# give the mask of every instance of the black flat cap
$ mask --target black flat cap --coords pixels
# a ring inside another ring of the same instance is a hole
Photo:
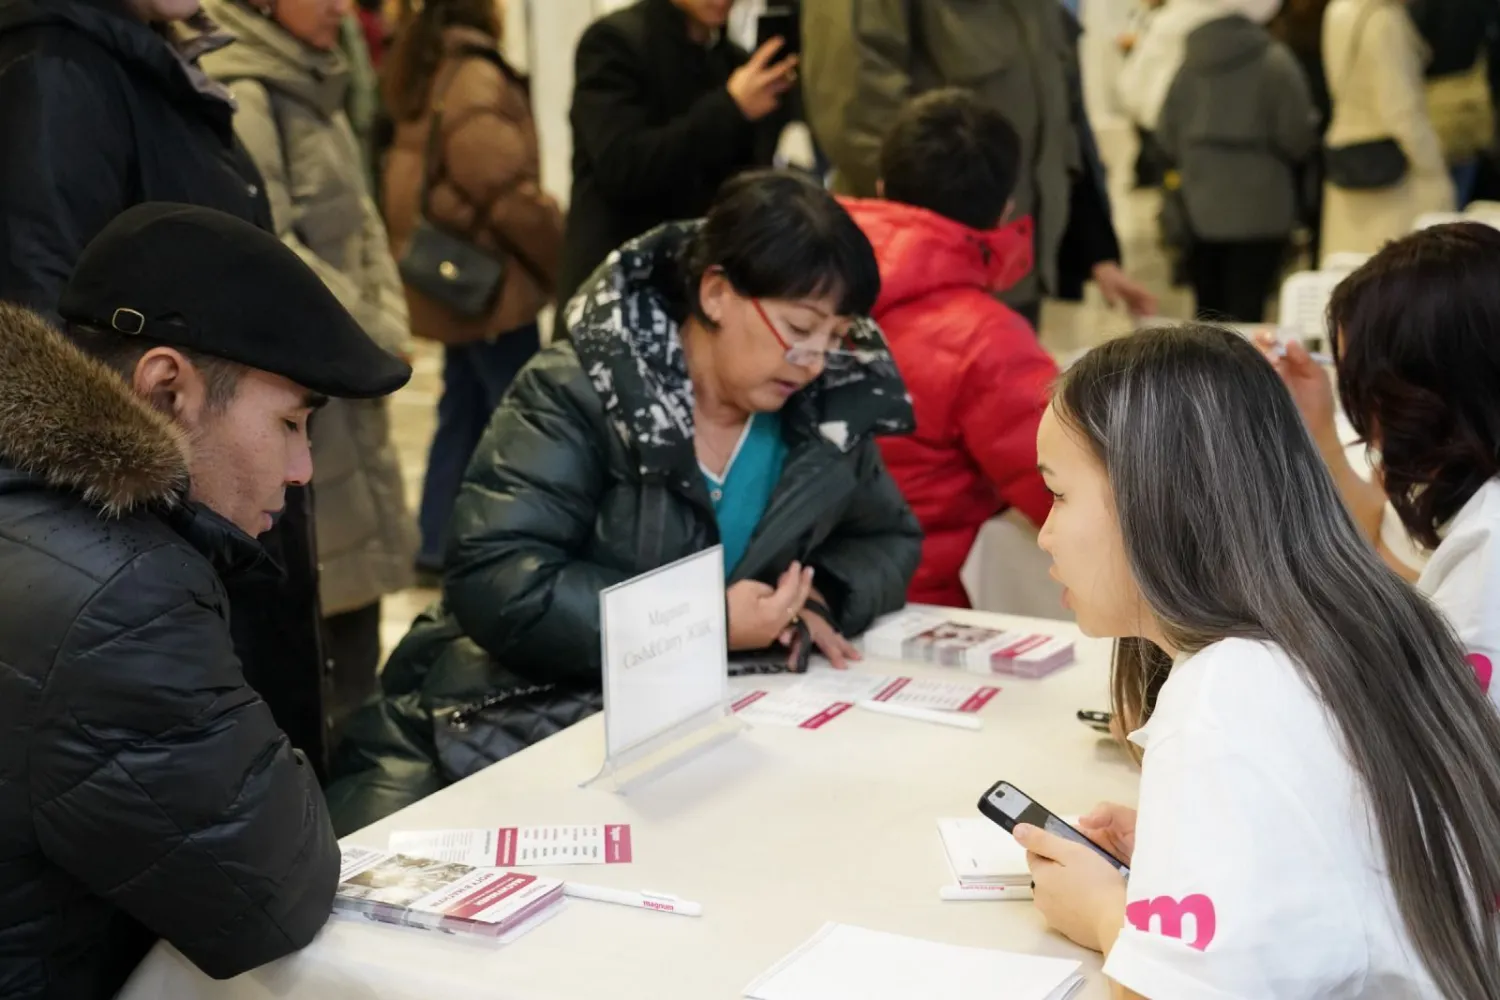
[[[286,378],[311,391],[337,398],[373,398],[390,394],[410,380],[410,366],[376,345],[312,269],[274,235],[227,214],[206,208],[168,203],[146,203],[130,208],[112,221],[85,249],[61,297],[59,311],[64,320],[211,355]]]

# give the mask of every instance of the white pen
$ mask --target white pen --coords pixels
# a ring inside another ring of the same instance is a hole
[[[653,892],[621,890],[572,882],[566,882],[564,891],[566,896],[694,917],[702,916],[702,904],[683,900],[671,895]]]
[[[1334,362],[1331,355],[1323,352],[1308,352],[1310,359],[1316,364],[1327,367],[1333,366]],[[1287,351],[1287,346],[1286,342],[1280,342],[1275,351],[1275,357],[1278,359],[1284,358]]]
[[[939,894],[942,901],[996,901],[1029,900],[1033,898],[1033,892],[1028,885],[1006,886],[966,886],[959,884],[941,886]]]
[[[869,700],[864,700],[856,703],[860,709],[920,721],[972,730],[982,730],[982,721],[972,714],[932,710]]]

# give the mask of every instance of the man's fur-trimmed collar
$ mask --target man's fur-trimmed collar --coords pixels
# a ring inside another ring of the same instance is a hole
[[[155,503],[171,504],[180,500],[190,482],[185,436],[171,421],[134,395],[118,375],[81,352],[40,316],[16,306],[0,303],[0,461],[60,489],[80,494],[89,503],[112,517]]]

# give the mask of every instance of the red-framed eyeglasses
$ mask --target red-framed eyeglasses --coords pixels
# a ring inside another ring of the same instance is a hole
[[[841,347],[846,342],[843,337],[835,335],[830,338],[830,347],[823,349],[791,343],[781,334],[764,309],[759,299],[749,298],[750,302],[766,327],[785,351],[785,359],[792,365],[804,368],[822,367],[839,368],[852,362],[854,355]]]

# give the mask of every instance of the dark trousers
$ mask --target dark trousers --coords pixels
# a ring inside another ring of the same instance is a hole
[[[328,679],[326,701],[329,751],[338,743],[343,726],[351,715],[375,693],[381,650],[381,603],[377,601],[370,605],[324,618],[322,624],[324,650],[327,658]]]
[[[1242,323],[1258,323],[1264,320],[1265,305],[1280,275],[1286,244],[1284,239],[1264,241],[1228,242],[1199,242],[1193,246],[1188,267],[1189,278],[1196,297],[1198,317],[1203,320]]]
[[[445,348],[442,395],[437,406],[437,426],[430,449],[419,514],[421,547],[416,563],[422,569],[441,572],[449,518],[471,456],[492,415],[517,373],[539,349],[539,331],[535,323],[501,335],[496,341]]]

